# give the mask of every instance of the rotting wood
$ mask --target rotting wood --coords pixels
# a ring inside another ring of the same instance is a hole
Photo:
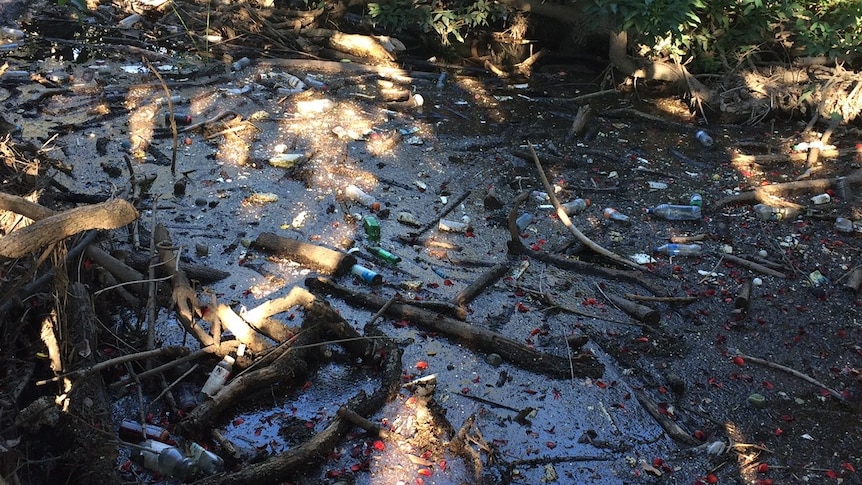
[[[387,315],[408,320],[420,327],[455,338],[476,349],[490,353],[498,353],[506,360],[527,370],[555,377],[570,377],[573,369],[576,376],[601,377],[605,367],[591,355],[581,354],[570,363],[569,359],[556,355],[540,352],[527,346],[488,329],[460,321],[402,303],[393,302],[387,311]],[[357,292],[341,286],[326,278],[310,278],[305,280],[305,286],[312,290],[332,293],[351,303],[374,309],[381,308],[387,303],[387,299],[371,294]]]
[[[26,227],[15,231],[0,238],[0,256],[8,258],[18,258],[26,255],[50,244],[55,243],[75,234],[92,229],[116,229],[132,222],[138,217],[138,211],[128,202],[121,199],[116,199],[107,202],[74,208],[44,218]]]
[[[461,306],[465,306],[480,294],[487,288],[492,285],[504,275],[509,268],[509,264],[499,264],[490,268],[484,272],[472,283],[457,294],[454,299],[455,304]]]
[[[658,423],[668,434],[673,439],[684,444],[694,446],[700,444],[696,439],[685,431],[675,422],[668,417],[658,406],[642,389],[634,389],[633,392],[638,401],[644,408]]]
[[[750,306],[750,297],[752,284],[750,279],[746,279],[742,284],[740,288],[734,301],[734,305],[736,309],[739,309],[744,311],[748,311]]]
[[[575,237],[586,246],[598,254],[603,256],[618,264],[639,270],[643,270],[641,265],[626,259],[608,250],[594,242],[573,225],[571,220],[557,198],[538,157],[536,154],[532,144],[528,142],[528,146],[543,185],[553,205],[560,220]]]
[[[174,247],[167,229],[161,224],[157,224],[152,235],[156,243],[161,263],[158,267],[160,273],[166,276],[170,276],[173,288],[172,301],[176,307],[178,319],[186,330],[190,333],[205,347],[213,344],[213,337],[193,321],[195,316],[200,314],[200,309],[198,305],[196,294],[184,272],[178,267],[179,255],[178,249]]]
[[[512,209],[509,214],[508,223],[510,234],[510,240],[508,244],[509,251],[514,254],[522,254],[562,269],[566,269],[630,282],[638,285],[656,295],[665,295],[664,291],[645,279],[645,275],[641,272],[608,268],[577,260],[561,257],[542,251],[535,251],[524,245],[520,238],[515,221],[517,217],[518,208],[529,196],[529,192],[524,192],[514,200]]]
[[[637,303],[605,291],[600,289],[601,293],[614,305],[637,320],[651,326],[655,326],[659,324],[660,320],[660,312],[652,308]]]
[[[565,141],[568,143],[575,137],[580,135],[583,131],[592,114],[591,107],[589,104],[583,104],[578,110],[571,126],[566,136]]]
[[[294,239],[283,237],[272,233],[264,232],[259,235],[255,241],[254,245],[328,275],[339,276],[349,273],[353,265],[357,263],[355,256],[321,246],[310,244]]]

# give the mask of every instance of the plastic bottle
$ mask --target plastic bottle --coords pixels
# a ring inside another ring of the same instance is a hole
[[[184,456],[182,452],[177,448],[167,444],[152,440],[146,440],[138,447],[133,448],[130,457],[132,461],[141,465],[148,469],[161,474],[175,477],[181,480],[187,479],[190,475],[192,468],[192,463],[190,459]]]
[[[454,221],[446,219],[440,219],[438,223],[438,230],[449,232],[467,232],[470,228],[469,222],[462,222]]]
[[[621,213],[617,210],[613,208],[604,208],[603,211],[603,216],[608,219],[623,223],[631,223],[630,217],[626,215]]]
[[[192,442],[189,449],[192,463],[195,469],[199,474],[208,475],[219,473],[224,470],[224,462],[222,458],[216,454],[204,448],[196,442]]]
[[[714,142],[711,136],[704,130],[698,130],[695,134],[695,138],[705,147],[711,147]]]
[[[702,207],[703,203],[702,195],[696,192],[691,195],[690,200],[690,205],[693,206]]]
[[[647,213],[666,220],[678,221],[685,220],[701,220],[701,207],[694,205],[682,205],[660,204],[660,205],[647,209]]]
[[[382,276],[370,269],[363,266],[357,264],[352,266],[351,273],[357,276],[365,282],[370,285],[375,285],[382,284],[383,280]]]
[[[529,213],[524,213],[519,216],[516,220],[516,225],[519,231],[522,232],[534,221],[534,217]]]
[[[225,385],[230,376],[235,359],[231,355],[226,355],[213,369],[201,390],[202,394],[211,398],[216,395],[221,388]]]
[[[581,212],[591,205],[590,199],[579,198],[561,205],[562,206],[567,215],[573,215]]]
[[[701,254],[702,248],[700,244],[680,244],[668,243],[670,244],[665,244],[658,247],[654,248],[654,252],[665,254],[669,256],[698,256]]]
[[[794,219],[799,213],[797,209],[786,207],[774,207],[763,204],[758,204],[753,207],[756,216],[760,219],[766,221],[778,221],[786,219]]]
[[[248,57],[243,57],[233,63],[232,66],[234,71],[239,71],[246,67],[250,65],[251,61]]]
[[[380,258],[389,263],[394,264],[401,262],[402,258],[380,247],[370,246],[366,248],[370,253]]]
[[[344,194],[346,198],[369,208],[371,208],[376,202],[374,197],[366,193],[356,185],[350,184],[344,190]]]

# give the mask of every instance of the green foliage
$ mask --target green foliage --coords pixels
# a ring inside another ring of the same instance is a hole
[[[703,70],[710,71],[730,67],[750,55],[767,50],[787,56],[800,55],[818,55],[845,57],[855,54],[862,45],[862,3],[858,0],[595,0],[586,12],[616,20],[618,26],[626,31],[639,33],[641,44],[651,47],[652,55],[670,57],[680,60],[691,55]]]
[[[396,32],[418,28],[427,33],[434,32],[445,46],[454,38],[457,42],[463,42],[465,33],[471,29],[488,25],[490,21],[496,20],[502,17],[503,9],[498,5],[488,0],[459,0],[445,1],[423,0],[394,0],[384,3],[368,3],[368,14],[377,26]]]

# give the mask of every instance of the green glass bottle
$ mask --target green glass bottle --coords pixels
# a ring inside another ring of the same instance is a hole
[[[395,264],[401,261],[402,258],[380,247],[372,246],[367,247],[368,252],[382,259],[388,263]]]

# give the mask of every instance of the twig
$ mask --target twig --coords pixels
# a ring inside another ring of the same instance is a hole
[[[760,272],[764,274],[782,278],[786,278],[785,274],[765,266],[740,257],[729,254],[724,254],[723,256],[726,260],[747,268],[751,270]]]
[[[645,301],[671,303],[690,303],[698,300],[700,298],[693,296],[673,296],[661,297],[641,295],[629,293],[625,293],[624,297],[630,300]]]
[[[837,391],[829,387],[810,376],[802,373],[796,370],[771,361],[747,355],[742,353],[737,350],[734,355],[742,358],[745,360],[783,371],[825,390],[831,395],[840,401],[846,402],[846,399]]]
[[[504,409],[512,411],[518,413],[520,413],[522,410],[506,405],[502,404],[486,399],[480,397],[467,394],[457,392],[453,394],[465,398],[488,405],[495,408]]]
[[[179,346],[169,346],[137,353],[125,355],[104,361],[87,368],[78,370],[55,376],[49,379],[42,380],[35,382],[37,386],[59,381],[61,379],[72,376],[79,376],[100,371],[116,365],[140,360],[166,356],[171,356],[176,357],[188,354],[189,350],[185,347]]]
[[[467,191],[451,202],[433,219],[416,231],[416,237],[426,232],[437,225],[441,219],[447,215],[470,195],[472,191]]]
[[[627,266],[639,270],[643,269],[640,265],[632,261],[626,259],[608,250],[594,242],[573,225],[565,210],[560,204],[546,175],[539,159],[535,152],[532,143],[527,142],[529,149],[539,173],[540,178],[550,199],[556,210],[558,216],[563,223],[576,238],[595,252],[606,257],[623,266]]]

